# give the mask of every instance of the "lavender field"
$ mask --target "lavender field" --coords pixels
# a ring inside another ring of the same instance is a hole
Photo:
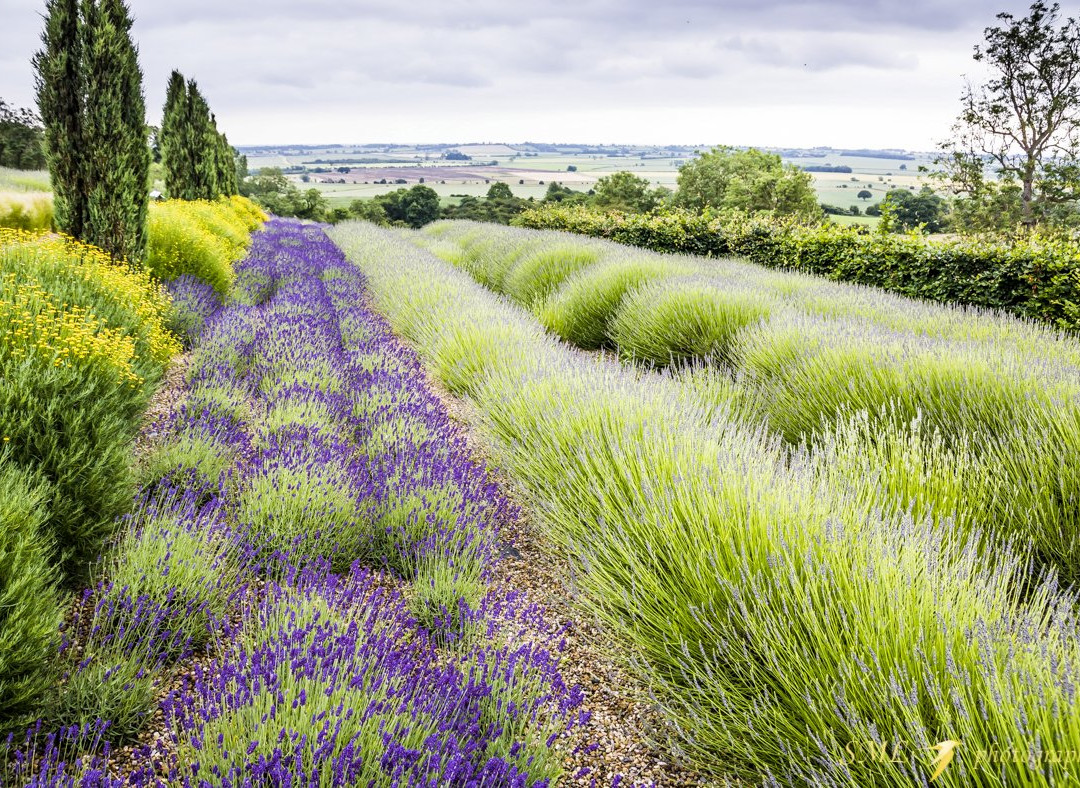
[[[8,737],[5,783],[36,786],[451,785],[546,786],[565,778],[568,755],[589,747],[573,730],[587,720],[580,689],[565,682],[559,671],[566,628],[546,625],[542,611],[522,593],[492,581],[501,546],[500,526],[515,517],[514,508],[470,451],[439,400],[428,387],[419,360],[366,304],[364,279],[317,226],[274,220],[255,236],[247,258],[237,265],[234,300],[223,307],[193,279],[171,285],[194,348],[172,386],[170,405],[146,428],[137,505],[92,573],[98,580],[77,598],[59,644],[63,689],[27,734]]]
[[[931,307],[737,264],[639,254],[611,244],[570,246],[566,237],[510,234],[485,246],[483,225],[442,225],[427,234],[271,219],[252,235],[244,258],[223,268],[228,296],[192,274],[157,283],[90,257],[95,277],[146,300],[130,333],[69,334],[72,350],[50,362],[64,376],[43,406],[98,390],[109,396],[96,406],[126,413],[117,428],[105,465],[24,414],[26,401],[0,401],[6,447],[0,457],[1,526],[24,539],[0,564],[9,596],[0,713],[8,733],[0,765],[5,786],[219,786],[892,785],[1067,785],[1080,744],[1076,697],[1080,665],[1071,564],[1044,549],[1054,535],[1070,546],[1071,476],[1051,470],[1068,436],[1067,392],[1043,399],[1034,361],[977,394],[966,371],[953,389],[892,372],[909,362],[895,350],[963,339],[990,359],[1042,345],[1053,350],[1058,377],[1071,375],[1076,341],[999,315]],[[815,369],[828,396],[809,397],[814,377],[790,372],[850,341],[856,320],[890,323],[895,352],[850,366],[847,381],[866,375],[910,397],[859,409],[859,388],[835,386],[824,362]],[[596,329],[621,337],[637,331],[715,332],[726,349],[650,366]],[[724,326],[724,276],[757,281],[767,310]],[[4,265],[46,278],[54,242],[16,237]],[[5,363],[42,392],[46,358],[21,349],[22,329],[8,335]],[[992,406],[994,390],[1024,385],[1029,417],[1062,427],[1043,434]],[[657,306],[673,286],[719,299],[708,311],[676,310],[666,329]],[[48,439],[82,478],[48,483],[46,460],[23,451]],[[22,317],[39,289],[14,289],[9,312],[43,333],[53,313]],[[547,325],[561,311],[584,314],[568,337]],[[775,359],[771,376],[748,375],[750,353]],[[801,431],[797,416],[812,405],[827,417]],[[957,366],[941,355],[940,380]]]

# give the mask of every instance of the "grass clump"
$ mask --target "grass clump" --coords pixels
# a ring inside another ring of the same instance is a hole
[[[345,571],[353,561],[370,556],[372,532],[355,483],[359,474],[350,468],[346,453],[317,439],[311,444],[299,443],[278,454],[273,449],[280,439],[283,443],[294,435],[270,436],[271,445],[257,463],[239,495],[238,521],[250,530],[252,539],[268,554],[302,567],[320,559],[327,559],[335,571]]]
[[[598,251],[585,245],[567,246],[550,249],[543,249],[523,254],[508,272],[502,290],[512,299],[528,308],[536,306],[558,288],[568,276],[598,261]]]
[[[0,227],[29,231],[48,231],[52,229],[53,219],[53,207],[51,195],[36,193],[0,191]]]

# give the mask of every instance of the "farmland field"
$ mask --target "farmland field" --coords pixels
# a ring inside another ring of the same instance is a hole
[[[289,177],[298,182],[303,173],[309,178],[308,184],[322,191],[333,206],[346,205],[353,199],[368,198],[423,181],[445,199],[454,195],[483,196],[493,182],[505,182],[518,197],[540,199],[545,193],[548,183],[556,181],[574,189],[587,190],[601,177],[619,171],[629,171],[657,185],[674,189],[679,167],[693,157],[693,149],[676,151],[613,147],[605,152],[539,152],[527,146],[460,146],[352,148],[345,146],[320,149],[249,149],[248,162],[253,171],[261,167],[295,168]],[[846,208],[856,205],[863,209],[882,200],[890,188],[918,188],[926,181],[918,172],[919,165],[932,168],[932,154],[915,154],[909,159],[889,159],[845,154],[841,152],[781,152],[784,162],[801,166],[830,165],[851,167],[852,173],[813,173],[814,185],[819,201]],[[466,151],[472,161],[448,162],[440,158],[447,149]],[[318,168],[333,170],[342,165],[349,167],[350,173],[313,171]],[[855,197],[864,188],[874,195],[866,201]],[[394,183],[401,178],[406,184]]]

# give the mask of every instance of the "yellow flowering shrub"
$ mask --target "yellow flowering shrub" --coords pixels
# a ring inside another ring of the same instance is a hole
[[[39,284],[32,282],[17,282],[13,273],[4,273],[0,278],[0,364],[32,358],[54,366],[89,365],[126,384],[137,386],[143,382],[134,369],[135,341],[122,330],[105,327],[87,308],[79,306],[60,306]]]
[[[266,220],[266,215],[247,198],[236,196],[215,201],[192,201],[172,200],[151,205],[148,223],[149,236],[147,264],[154,275],[165,282],[183,275],[190,275],[208,283],[223,296],[227,294],[233,282],[233,264],[244,256],[250,243],[251,232]]]
[[[81,314],[80,325],[88,321],[97,325],[99,331],[114,330],[125,334],[135,349],[134,364],[163,368],[181,349],[179,341],[166,327],[172,301],[165,288],[146,271],[140,271],[113,260],[102,250],[61,235],[32,233],[0,228],[0,271],[4,276],[5,291],[14,284],[34,284],[51,298],[50,303],[56,310]]]

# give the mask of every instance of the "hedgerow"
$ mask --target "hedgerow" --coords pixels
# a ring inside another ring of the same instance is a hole
[[[581,207],[548,206],[523,212],[512,221],[519,227],[567,231],[660,251],[716,257],[738,255],[761,265],[804,272],[836,280],[875,286],[915,298],[998,309],[1072,330],[1080,329],[1080,245],[1066,239],[1037,237],[1011,244],[973,239],[942,241],[911,235],[873,235],[859,228],[828,224],[812,227],[785,220],[691,213],[674,209],[656,214],[601,213]]]

